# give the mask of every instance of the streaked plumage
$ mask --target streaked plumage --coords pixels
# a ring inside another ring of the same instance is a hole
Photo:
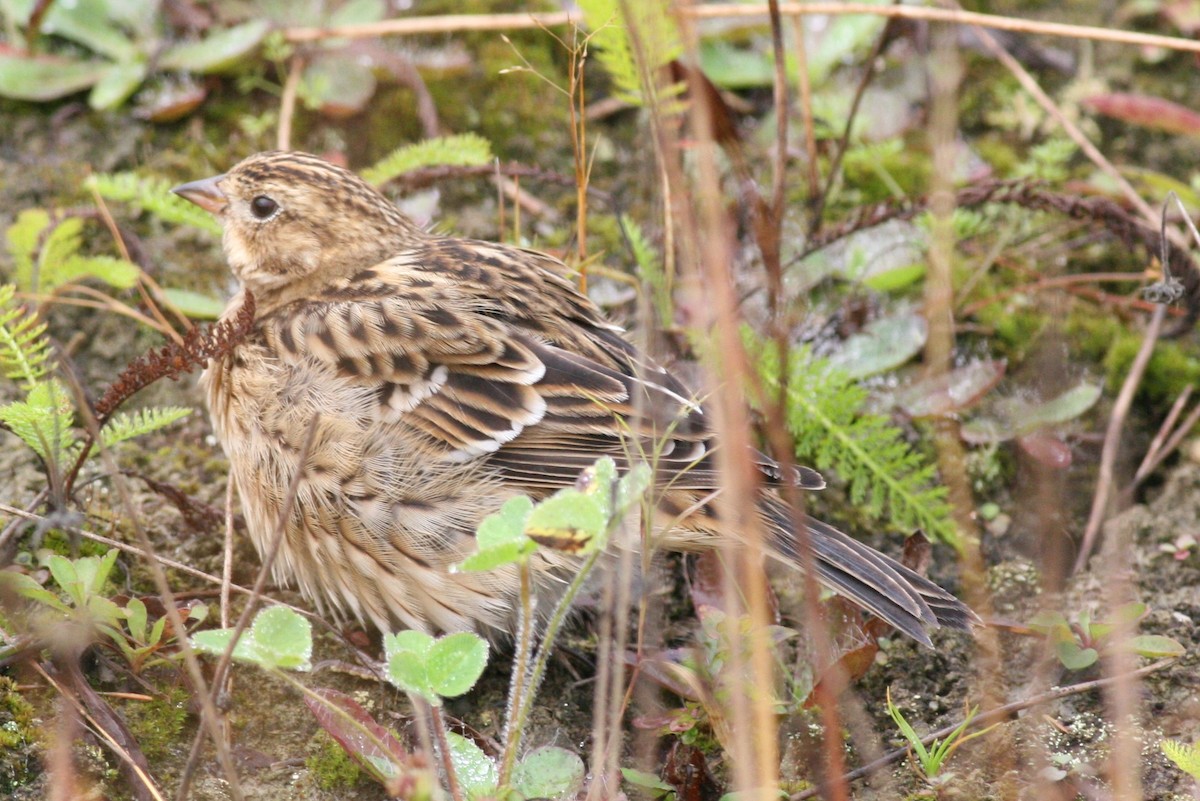
[[[233,272],[257,300],[256,324],[250,336],[203,378],[217,435],[227,452],[255,545],[261,552],[269,543],[313,419],[319,419],[279,556],[276,577],[297,582],[305,594],[388,629],[397,624],[424,629],[509,629],[517,581],[511,572],[457,573],[448,569],[470,552],[477,523],[515,493],[543,496],[569,483],[603,453],[626,465],[630,442],[661,442],[656,462],[663,547],[681,550],[711,549],[725,535],[706,503],[718,486],[704,412],[679,382],[637,351],[562,274],[564,265],[547,255],[516,247],[426,234],[355,175],[304,153],[270,152],[250,157],[222,176],[181,186],[176,192],[216,214],[224,224],[224,248]],[[926,579],[824,524],[809,520],[820,581],[924,643],[930,626],[967,627],[974,617],[959,601]],[[793,542],[780,499],[768,490],[758,505],[783,557]],[[569,557],[544,550],[537,570],[541,585],[552,586],[573,568]],[[820,474],[803,467],[792,477],[805,490],[824,487]],[[759,455],[767,483],[781,481],[779,466]],[[240,295],[231,302],[226,317],[240,308]]]

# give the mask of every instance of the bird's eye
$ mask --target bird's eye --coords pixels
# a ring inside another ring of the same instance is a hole
[[[250,208],[253,215],[260,220],[266,220],[276,213],[279,207],[277,203],[272,199],[264,195],[254,197],[250,204]]]

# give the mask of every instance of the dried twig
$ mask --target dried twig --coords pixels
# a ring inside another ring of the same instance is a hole
[[[1097,485],[1090,514],[1073,569],[1075,573],[1085,567],[1094,547],[1101,526],[1107,516],[1113,483],[1115,464],[1124,424],[1137,389],[1140,385],[1161,330],[1167,306],[1161,305],[1156,308],[1145,333],[1141,346],[1131,366],[1112,410],[1102,450]]]
[[[1048,22],[949,9],[904,5],[880,6],[863,3],[813,2],[780,4],[779,13],[783,16],[860,14],[978,26],[991,29],[1116,43],[1141,47],[1161,48],[1189,52],[1200,52],[1200,41],[1177,37],[1097,27]],[[285,39],[294,43],[317,41],[333,38],[364,38],[461,32],[522,30],[563,26],[578,21],[578,15],[567,12],[451,15],[400,18],[365,24],[330,27],[289,28],[284,31]],[[767,4],[707,4],[683,7],[676,10],[679,16],[696,20],[713,19],[766,19],[770,14]]]
[[[302,54],[296,53],[291,57],[286,78],[282,88],[276,146],[280,150],[289,150],[291,143],[291,134],[299,86],[305,64],[305,60]]]

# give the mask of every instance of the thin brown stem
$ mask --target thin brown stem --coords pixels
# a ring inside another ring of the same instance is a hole
[[[439,755],[446,776],[447,786],[453,801],[464,801],[464,797],[451,756],[446,724],[440,705],[432,704],[429,708],[433,731],[437,742]]]
[[[299,86],[305,63],[304,57],[299,53],[295,53],[290,60],[288,71],[282,90],[276,146],[278,150],[289,150],[291,146],[291,135]]]
[[[1134,46],[1200,53],[1200,41],[1186,38],[1090,26],[1051,22],[941,8],[905,5],[879,6],[866,3],[811,2],[807,3],[780,3],[779,10],[782,16],[823,15],[871,15],[899,19],[919,20],[978,26],[996,30],[1108,42]],[[398,18],[373,23],[330,27],[289,28],[284,30],[286,40],[293,43],[349,38],[372,38],[384,36],[405,36],[475,31],[497,31],[560,27],[578,21],[578,15],[570,12],[549,13],[473,14]],[[714,3],[676,8],[673,13],[692,20],[719,19],[764,19],[770,15],[767,4]]]
[[[805,149],[807,160],[806,170],[808,186],[807,201],[810,206],[820,194],[820,167],[816,141],[814,117],[812,107],[812,90],[808,67],[807,50],[805,35],[804,19],[801,15],[793,17],[794,40],[797,59],[797,81],[800,99],[800,105],[804,134]]]
[[[854,123],[865,92],[875,75],[875,68],[884,45],[890,37],[890,22],[883,27],[873,45],[872,51],[864,61],[864,71],[857,87],[848,112],[845,125],[827,174],[824,186],[817,196],[811,201],[812,211],[808,229],[810,237],[820,230],[823,219],[824,209],[839,173],[842,160],[849,149],[849,143]]]
[[[1072,572],[1078,572],[1085,567],[1095,546],[1100,529],[1109,512],[1109,502],[1113,486],[1115,465],[1125,421],[1158,339],[1166,313],[1166,305],[1160,305],[1156,309],[1145,332],[1141,346],[1131,366],[1113,407],[1102,450],[1097,485],[1090,514]]]
[[[234,517],[233,508],[236,495],[235,482],[230,478],[227,482],[225,498],[225,508],[223,558],[220,593],[220,622],[222,628],[229,628],[229,611],[230,591],[232,584],[232,574],[234,543]]]

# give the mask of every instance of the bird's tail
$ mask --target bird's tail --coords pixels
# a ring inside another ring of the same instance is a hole
[[[805,522],[812,545],[817,577],[821,583],[925,645],[931,646],[928,629],[940,626],[966,630],[980,621],[965,604],[933,582],[889,557],[850,537],[833,527],[806,515]],[[799,563],[798,541],[794,533],[790,510],[779,498],[769,496],[763,499],[763,510],[769,521],[777,550],[793,564]]]

